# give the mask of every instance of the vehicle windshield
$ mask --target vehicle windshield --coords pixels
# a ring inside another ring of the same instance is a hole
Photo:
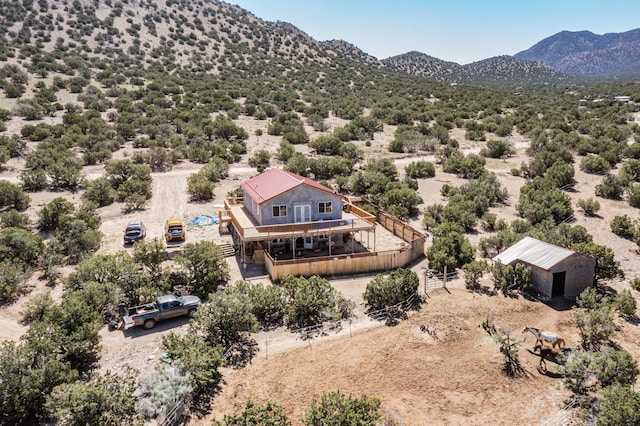
[[[182,231],[182,227],[180,226],[173,226],[169,228],[169,232],[174,233],[181,233]]]
[[[127,230],[126,233],[127,236],[136,236],[141,234],[141,231],[137,229],[133,229],[131,230]]]

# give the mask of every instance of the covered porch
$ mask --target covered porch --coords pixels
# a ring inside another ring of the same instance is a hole
[[[254,222],[241,203],[225,200],[225,209],[220,211],[219,217],[221,226],[226,222],[234,236],[234,241],[237,245],[242,262],[246,265],[250,259],[257,263],[264,263],[265,253],[275,260],[289,260],[361,253],[369,251],[375,252],[376,217],[355,206],[347,205],[341,219],[310,222],[303,222],[278,225],[259,226]]]

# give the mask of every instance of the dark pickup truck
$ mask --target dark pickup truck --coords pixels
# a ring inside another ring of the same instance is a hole
[[[129,308],[129,315],[123,317],[124,325],[142,326],[146,329],[152,329],[160,321],[171,318],[186,316],[192,317],[197,307],[202,303],[200,297],[189,295],[185,296],[165,295],[157,298],[155,303],[152,303]]]

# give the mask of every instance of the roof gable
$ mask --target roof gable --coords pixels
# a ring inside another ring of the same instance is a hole
[[[335,194],[332,190],[313,180],[278,168],[272,168],[265,172],[248,180],[241,185],[243,189],[256,203],[261,204],[278,196],[292,189],[301,185],[305,185],[330,194]]]
[[[522,239],[492,259],[506,265],[513,263],[515,261],[521,261],[548,270],[563,260],[569,257],[575,253],[574,251],[544,242],[528,236]]]

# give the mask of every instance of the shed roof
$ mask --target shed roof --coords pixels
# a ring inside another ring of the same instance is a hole
[[[300,185],[305,185],[334,195],[334,191],[311,179],[277,168],[273,168],[244,182],[241,186],[248,195],[257,203],[261,204],[282,194]]]
[[[548,270],[563,260],[574,254],[574,251],[544,242],[531,237],[527,236],[493,258],[493,260],[507,265],[519,260],[543,269]]]

